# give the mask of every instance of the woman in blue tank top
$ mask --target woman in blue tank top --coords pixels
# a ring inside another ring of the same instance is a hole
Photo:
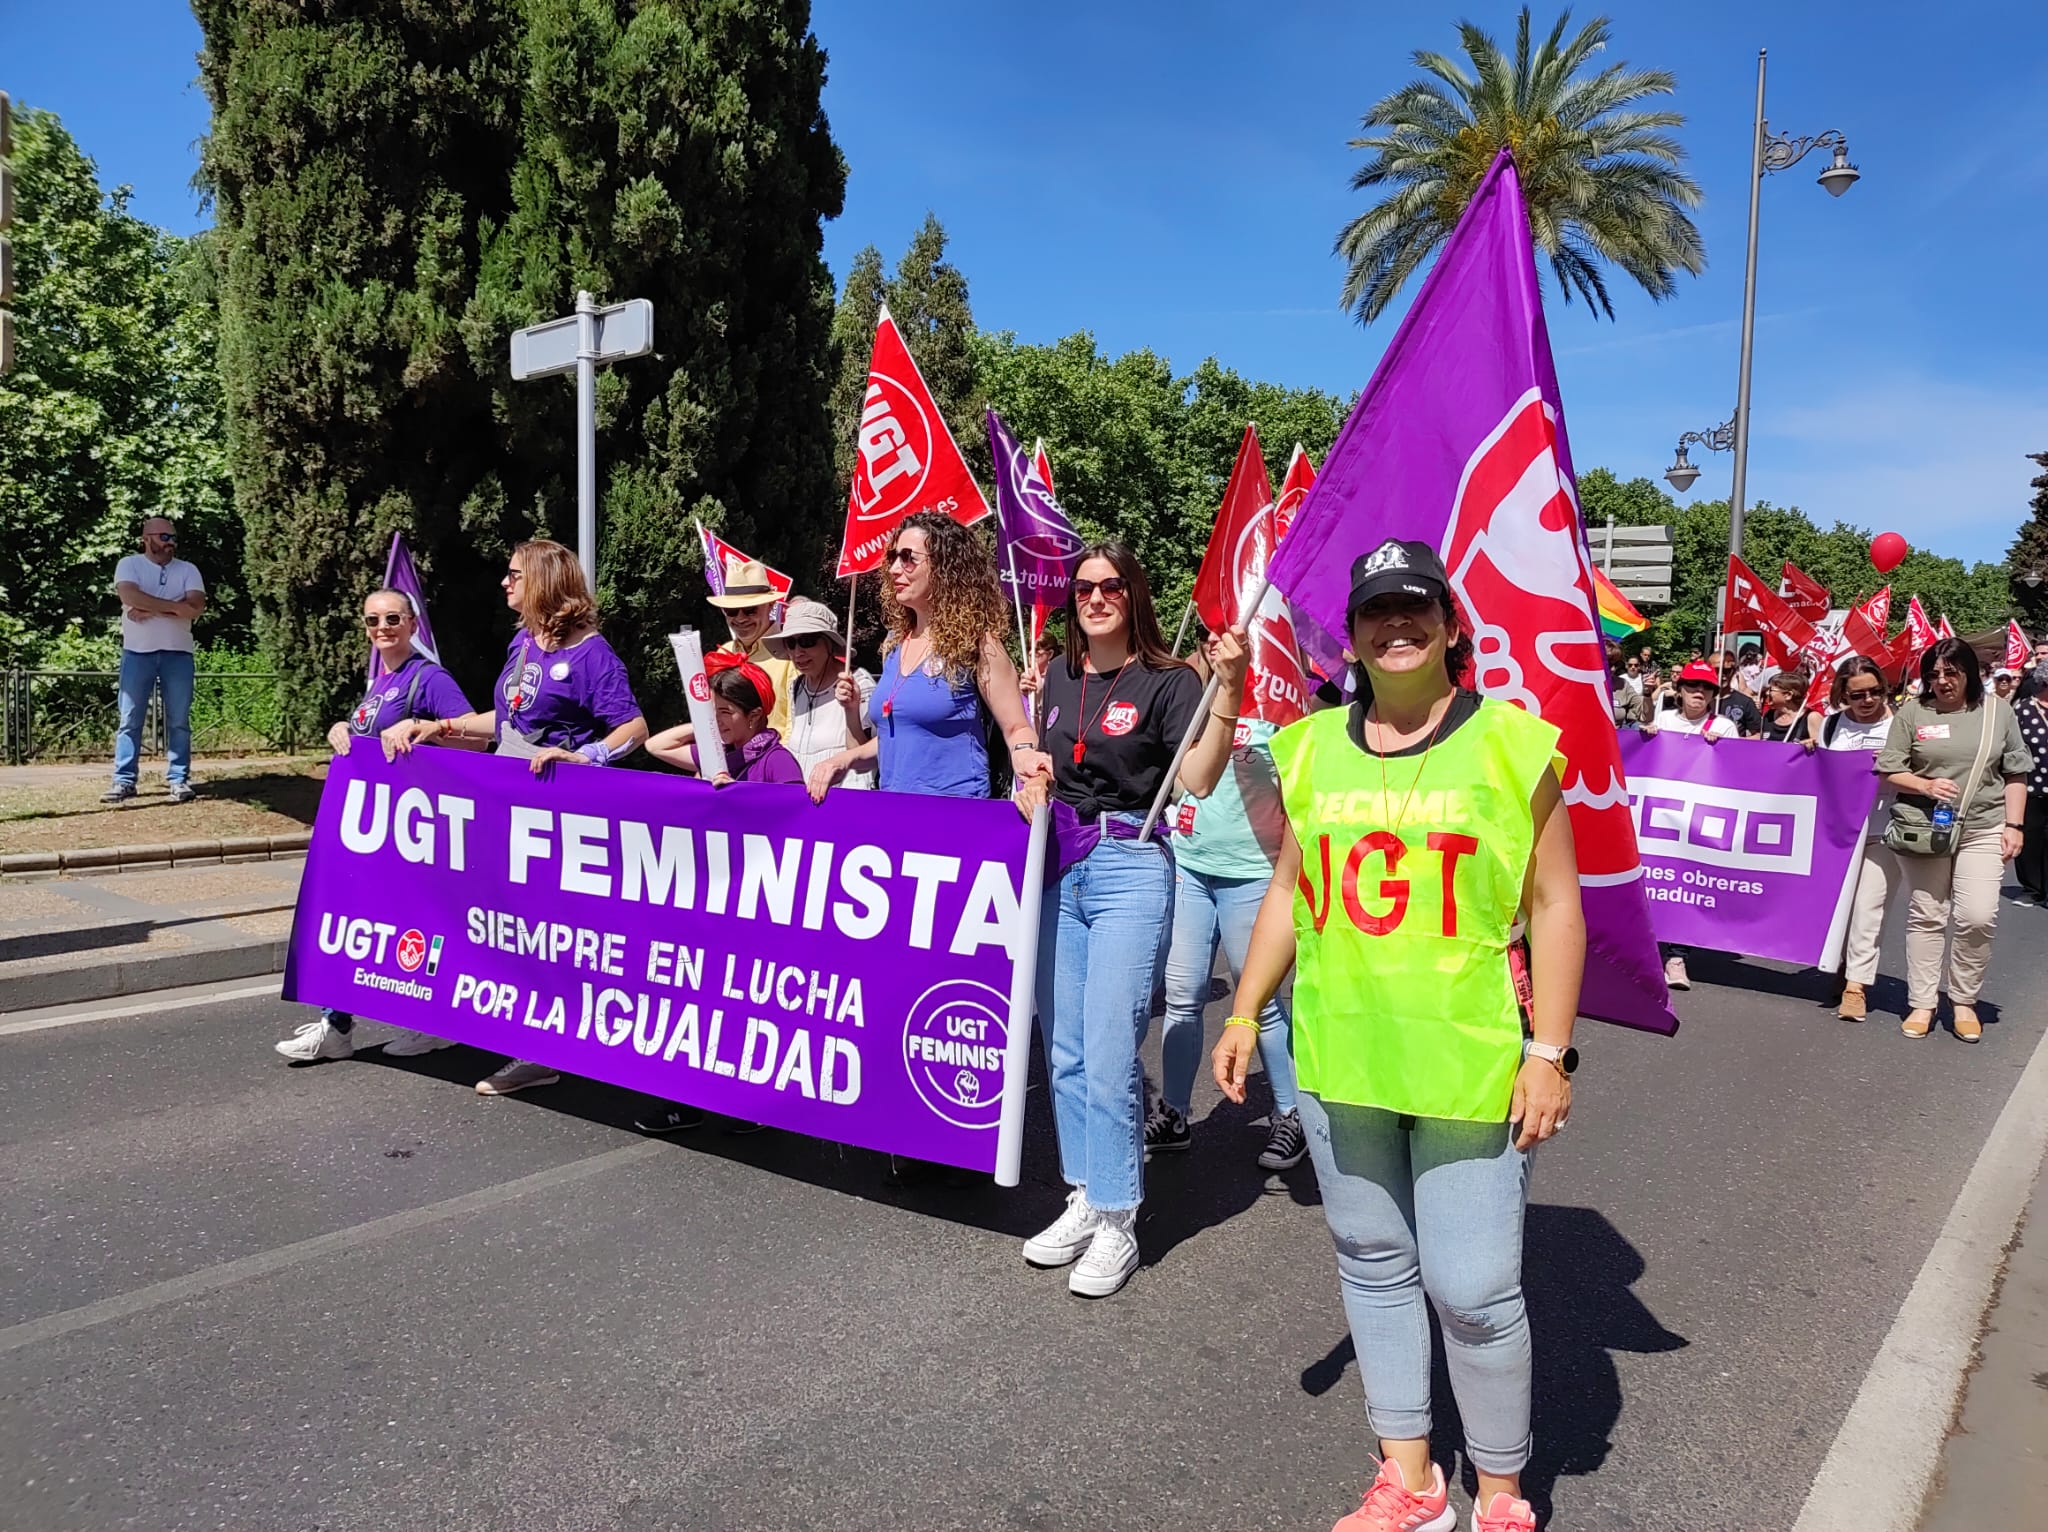
[[[989,795],[990,770],[983,712],[992,713],[1010,752],[1010,772],[1019,781],[1050,772],[1050,761],[1039,751],[1036,733],[1024,711],[1017,672],[999,636],[1007,618],[991,554],[969,530],[941,513],[919,512],[898,525],[885,560],[880,600],[889,630],[880,674],[869,703],[873,737],[817,765],[809,780],[811,795],[818,800],[850,771],[878,769],[880,790],[975,798]]]

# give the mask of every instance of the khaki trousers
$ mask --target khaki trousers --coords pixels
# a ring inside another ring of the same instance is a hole
[[[1874,983],[1878,971],[1880,936],[1889,900],[1903,885],[1899,857],[1879,839],[1865,839],[1852,903],[1844,953],[1844,977],[1847,982],[1867,987]]]
[[[1915,1009],[1934,1010],[1939,998],[1944,941],[1954,929],[1948,959],[1948,992],[1953,1003],[1974,1006],[1989,961],[2003,879],[2002,820],[1964,831],[1954,858],[1906,855],[1896,858],[1908,889],[1907,958],[1909,1005]]]

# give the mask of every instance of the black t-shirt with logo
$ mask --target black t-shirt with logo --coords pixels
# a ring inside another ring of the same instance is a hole
[[[1054,796],[1088,819],[1105,812],[1142,813],[1149,809],[1180,741],[1201,700],[1205,683],[1192,667],[1181,662],[1155,671],[1136,659],[1107,674],[1084,673],[1057,659],[1049,668],[1043,687],[1041,740],[1054,766]],[[1086,746],[1076,761],[1077,741]]]

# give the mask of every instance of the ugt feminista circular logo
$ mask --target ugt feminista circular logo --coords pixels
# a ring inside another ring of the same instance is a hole
[[[975,981],[955,979],[933,985],[913,1003],[905,1022],[904,1061],[914,1090],[935,1115],[957,1126],[970,1129],[996,1128],[1000,1116],[1009,998],[994,987]]]

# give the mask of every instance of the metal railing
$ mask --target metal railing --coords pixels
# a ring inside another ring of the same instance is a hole
[[[111,759],[119,709],[117,671],[10,668],[0,672],[0,735],[4,735],[4,759],[8,764]],[[193,754],[217,756],[296,752],[299,742],[278,695],[278,675],[266,671],[201,672],[196,674],[191,718]],[[161,693],[153,689],[144,724],[142,747],[145,757],[163,757],[165,746]]]

